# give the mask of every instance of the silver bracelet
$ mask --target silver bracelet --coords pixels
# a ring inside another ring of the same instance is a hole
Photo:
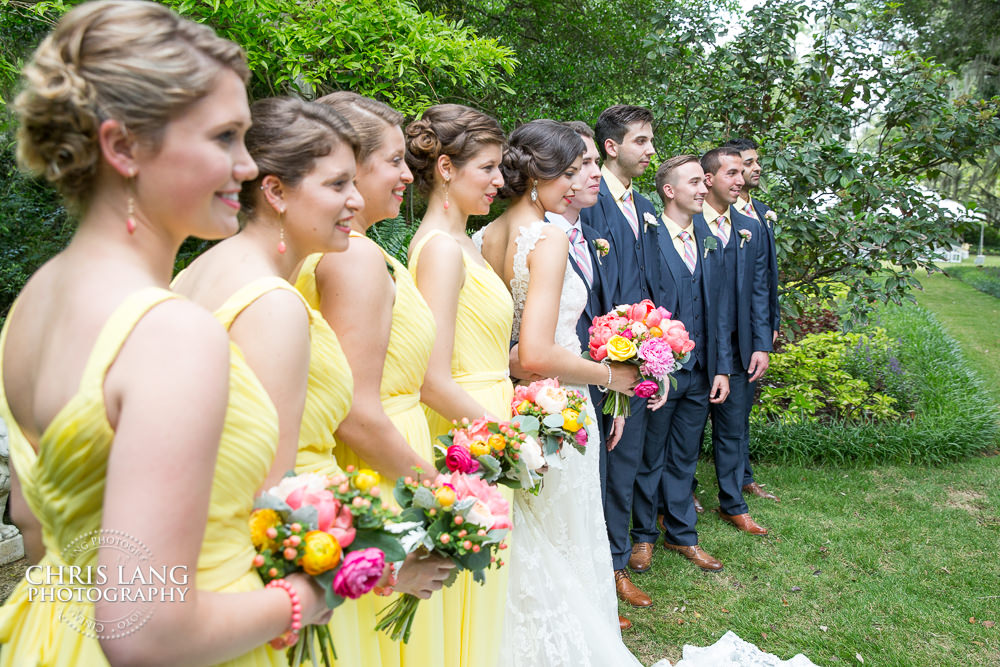
[[[608,380],[606,384],[602,387],[601,385],[597,385],[598,391],[601,393],[606,393],[610,384],[611,384],[613,376],[612,375],[612,369],[607,359],[603,359],[600,363],[606,367],[608,371]]]

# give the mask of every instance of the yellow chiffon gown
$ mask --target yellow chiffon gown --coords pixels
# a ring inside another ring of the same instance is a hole
[[[178,296],[164,289],[148,288],[133,293],[112,313],[95,342],[81,379],[79,391],[54,418],[40,438],[36,453],[13,419],[0,385],[0,414],[9,426],[11,461],[17,473],[26,503],[40,522],[46,552],[39,565],[52,568],[63,566],[96,567],[97,551],[72,549],[65,561],[62,556],[75,539],[100,529],[108,461],[114,433],[107,422],[103,387],[105,375],[137,322],[154,306]],[[229,399],[212,485],[207,524],[197,566],[197,589],[224,592],[248,592],[264,587],[252,566],[254,552],[247,524],[255,492],[265,478],[277,448],[277,414],[266,393],[234,344],[230,349],[230,376]],[[39,589],[47,589],[51,596],[59,586],[31,586],[23,579],[0,611],[0,666],[22,667],[26,665],[95,666],[108,664],[96,639],[75,630],[62,619],[78,617],[94,618],[92,602],[38,602]],[[264,645],[226,664],[246,667],[287,665],[285,657]],[[0,336],[0,351],[5,343],[6,329]],[[28,602],[33,588],[37,599]]]
[[[457,383],[492,414],[502,419],[510,419],[513,389],[509,376],[509,349],[514,309],[512,297],[500,277],[490,268],[463,250],[465,277],[459,296],[452,359],[452,374]],[[507,584],[507,570],[502,568],[487,572],[485,585],[476,584],[468,572],[463,572],[453,586],[443,592],[445,618],[458,623],[445,634],[446,666],[451,667],[490,667],[497,660],[503,624]],[[443,230],[432,230],[415,245],[411,253],[409,272],[416,278],[420,254],[425,245],[436,236],[449,237]],[[452,426],[451,422],[425,406],[431,437],[445,434]],[[509,501],[513,496],[506,487],[500,487]]]
[[[392,322],[380,390],[382,404],[387,415],[414,451],[427,460],[433,462],[432,445],[426,417],[419,401],[420,390],[433,344],[435,327],[432,315],[405,266],[382,249],[383,255],[394,279],[396,288],[392,314]],[[362,664],[374,667],[432,667],[444,664],[444,637],[448,625],[444,619],[441,594],[435,594],[430,599],[421,601],[415,618],[409,643],[392,642],[385,633],[379,632],[369,639],[369,645],[378,648],[378,654],[371,650]],[[315,271],[322,255],[309,256],[300,272],[297,286],[312,306],[318,309],[321,302],[315,278]],[[397,597],[383,598],[367,596],[358,601],[359,612],[363,612],[370,625],[368,632],[372,633],[380,611]],[[338,441],[334,450],[337,460],[343,465],[368,466],[348,445]],[[393,491],[396,479],[381,478],[382,501],[394,506]],[[360,233],[351,231],[352,243],[374,243]]]

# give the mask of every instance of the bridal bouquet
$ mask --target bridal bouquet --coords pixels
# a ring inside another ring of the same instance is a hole
[[[619,306],[609,313],[595,318],[590,329],[589,349],[584,354],[595,361],[608,360],[638,365],[642,380],[635,388],[636,396],[647,398],[665,393],[667,378],[674,384],[671,373],[688,360],[695,343],[690,340],[682,322],[670,319],[672,313],[646,299],[636,304]],[[629,416],[629,401],[627,396],[618,392],[611,392],[603,408],[603,413],[618,416]]]
[[[516,386],[512,406],[514,415],[531,416],[540,421],[539,434],[544,443],[543,452],[546,457],[561,451],[564,442],[569,442],[579,451],[583,453],[588,441],[588,429],[592,424],[585,408],[586,404],[584,395],[579,391],[560,387],[558,379],[545,379],[533,382],[529,386]]]
[[[539,431],[539,420],[532,416],[520,416],[508,422],[479,418],[471,422],[467,418],[455,423],[449,433],[438,437],[439,443],[435,444],[435,466],[441,474],[458,473],[476,476],[491,484],[497,483],[517,489],[524,489],[537,495],[546,461],[536,437]]]
[[[450,585],[460,570],[469,570],[476,582],[485,583],[485,571],[491,567],[498,568],[505,564],[496,555],[507,546],[503,541],[512,526],[509,504],[496,487],[475,476],[457,472],[438,476],[434,481],[417,482],[409,477],[398,480],[394,492],[395,499],[403,509],[399,519],[408,529],[402,544],[409,551],[420,549],[452,560],[457,565],[446,585]],[[419,598],[404,593],[382,611],[376,629],[386,631],[393,640],[408,641]]]
[[[253,563],[265,583],[302,571],[314,577],[326,593],[326,603],[331,610],[348,598],[355,599],[370,591],[382,577],[386,562],[401,561],[407,556],[399,535],[394,535],[396,512],[382,507],[378,474],[368,469],[356,470],[349,465],[344,473],[331,476],[315,473],[288,476],[257,499],[249,521],[252,542],[257,551]],[[275,649],[289,647],[289,662],[295,667],[308,658],[316,665],[318,656],[312,653],[316,639],[324,664],[329,664],[329,654],[335,654],[328,627],[316,625],[303,628],[301,642],[293,632],[271,641]]]

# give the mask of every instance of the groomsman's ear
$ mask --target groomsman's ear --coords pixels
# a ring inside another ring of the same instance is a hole
[[[608,159],[617,159],[617,152],[618,144],[614,140],[610,138],[606,138],[604,144],[605,153]]]
[[[710,172],[705,172],[705,186],[710,189],[712,186],[713,176]]]
[[[672,184],[668,183],[664,183],[662,189],[662,193],[667,200],[672,200],[676,195],[673,189]]]

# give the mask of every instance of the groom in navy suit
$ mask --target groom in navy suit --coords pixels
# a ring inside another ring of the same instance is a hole
[[[616,105],[602,112],[595,127],[596,145],[604,160],[597,205],[581,211],[581,221],[610,243],[616,256],[616,270],[602,272],[609,284],[607,288],[616,306],[655,298],[659,279],[659,263],[657,257],[657,217],[651,202],[633,190],[633,180],[644,172],[655,150],[653,146],[652,113],[644,108],[627,105]],[[655,515],[651,527],[640,523],[646,519],[633,513],[635,482],[642,466],[647,414],[645,400],[633,397],[630,401],[631,416],[626,419],[621,439],[607,456],[604,507],[618,596],[634,606],[650,606],[653,600],[629,580],[627,565],[631,552],[629,525],[633,524],[633,532],[655,530]]]
[[[730,378],[730,398],[726,403],[711,406],[712,438],[719,489],[720,517],[745,532],[756,535],[766,535],[768,531],[752,521],[742,491],[747,438],[747,406],[753,399],[753,382],[767,370],[772,343],[772,333],[768,299],[768,241],[761,225],[755,219],[739,213],[734,207],[744,184],[742,159],[739,151],[730,146],[708,151],[701,159],[708,188],[702,215],[695,216],[705,222],[717,240],[720,255],[724,257],[731,318],[735,328],[732,334],[732,366]]]

